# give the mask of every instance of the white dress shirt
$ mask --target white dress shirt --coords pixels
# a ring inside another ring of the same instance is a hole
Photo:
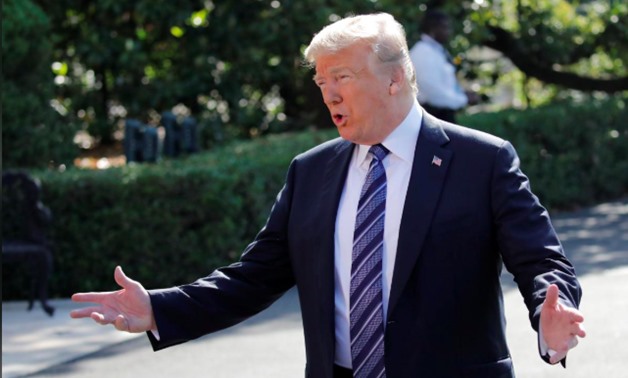
[[[419,90],[418,95],[418,99],[421,104],[428,104],[435,107],[445,108],[456,110],[461,108],[467,105],[468,99],[458,82],[454,65],[448,60],[448,53],[442,45],[428,35],[423,34],[420,41],[413,46],[410,51],[410,57],[413,63],[415,69],[417,86]]]
[[[361,190],[367,174],[372,158],[368,151],[371,146],[359,145],[354,149],[338,210],[335,229],[335,319],[336,350],[335,363],[345,367],[351,367],[350,331],[349,306],[351,269],[354,231],[356,214]],[[387,179],[387,191],[384,227],[383,262],[383,309],[385,322],[396,254],[401,219],[413,163],[416,145],[422,119],[421,108],[416,101],[407,116],[382,143],[390,152],[383,161]]]

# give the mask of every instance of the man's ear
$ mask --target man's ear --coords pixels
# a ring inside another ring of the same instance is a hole
[[[404,72],[402,67],[394,67],[391,72],[390,78],[389,91],[389,95],[395,95],[401,91],[405,82],[405,77]]]

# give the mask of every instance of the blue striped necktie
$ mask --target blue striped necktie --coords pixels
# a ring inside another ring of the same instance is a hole
[[[386,193],[386,176],[382,161],[389,152],[383,145],[379,144],[371,147],[369,151],[373,156],[367,176],[361,192],[356,218],[352,258],[350,293],[350,328],[352,363],[354,377],[385,377],[384,356],[384,334],[382,288],[382,259]]]

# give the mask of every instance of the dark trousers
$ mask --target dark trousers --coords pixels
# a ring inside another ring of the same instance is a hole
[[[429,113],[439,119],[452,123],[456,123],[455,118],[456,110],[451,109],[432,106],[428,104],[422,104],[421,106]]]

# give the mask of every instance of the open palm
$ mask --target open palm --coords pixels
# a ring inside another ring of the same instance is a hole
[[[76,302],[83,302],[96,303],[97,305],[76,310],[71,311],[70,316],[73,318],[83,318],[90,317],[95,321],[102,325],[113,324],[116,329],[134,333],[147,331],[155,328],[154,321],[150,299],[147,292],[140,283],[127,277],[119,266],[115,270],[114,275],[115,281],[123,288],[117,291],[105,292],[77,293],[72,296],[72,300]]]

